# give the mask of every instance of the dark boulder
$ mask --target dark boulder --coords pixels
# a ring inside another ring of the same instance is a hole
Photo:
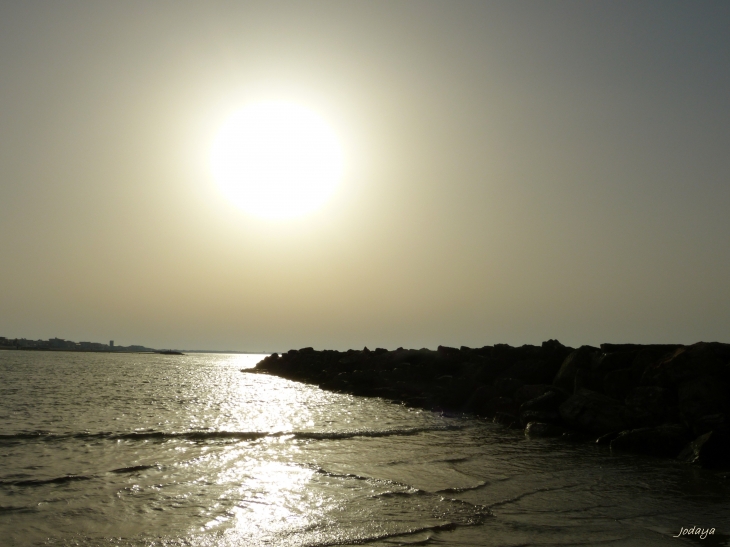
[[[438,346],[437,351],[438,355],[443,359],[441,360],[452,363],[454,365],[458,365],[466,361],[471,357],[470,352],[463,352],[459,349],[445,346]]]
[[[599,445],[610,445],[610,442],[614,440],[621,432],[616,431],[607,433],[600,436],[596,439],[595,443]]]
[[[320,389],[331,391],[349,391],[352,387],[349,380],[349,376],[345,373],[341,373],[333,378],[327,380],[319,384]]]
[[[606,353],[641,351],[649,351],[664,354],[671,352],[682,346],[677,344],[618,344],[604,343],[600,345],[601,350]]]
[[[592,391],[581,389],[560,405],[559,410],[561,417],[569,426],[592,433],[604,433],[612,431],[629,429],[632,424],[631,414],[628,408],[619,401]]]
[[[444,382],[435,393],[439,403],[443,408],[451,410],[458,410],[463,408],[465,404],[469,401],[472,395],[476,390],[475,384],[470,380],[463,378],[453,378],[448,382]]]
[[[623,400],[631,393],[635,386],[634,374],[632,368],[625,368],[608,372],[603,379],[603,393],[610,397],[620,400]]]
[[[560,343],[558,340],[551,339],[543,342],[542,341],[540,355],[542,359],[558,361],[561,365],[565,359],[573,350],[573,348],[567,347]]]
[[[687,443],[689,439],[689,432],[687,428],[678,424],[665,424],[660,426],[635,429],[621,432],[610,444],[611,450],[624,451],[663,457],[676,457]]]
[[[634,379],[638,382],[641,380],[648,367],[655,365],[659,362],[682,346],[659,347],[655,346],[647,346],[637,352],[631,367],[634,375]]]
[[[520,410],[520,420],[523,425],[525,425],[531,422],[550,423],[557,424],[561,422],[561,416],[557,410],[526,410],[524,411]]]
[[[708,415],[725,413],[727,409],[727,404],[730,397],[730,391],[727,384],[717,377],[703,375],[686,381],[680,384],[677,391],[681,418],[687,423],[692,424],[702,417]]]
[[[542,395],[524,403],[520,407],[520,418],[523,424],[531,422],[558,423],[562,420],[558,408],[568,397],[566,393],[559,391],[556,387],[551,390],[546,392]]]
[[[592,363],[592,369],[600,378],[604,378],[609,373],[621,369],[630,368],[632,365],[638,352],[633,351],[631,352],[601,353]]]
[[[516,390],[513,395],[514,400],[521,404],[525,402],[536,398],[548,392],[556,389],[555,387],[549,384],[532,384],[528,385],[525,385]]]
[[[385,399],[396,400],[400,400],[400,392],[396,389],[392,387],[381,387],[379,388],[374,388],[373,391],[374,396],[380,397]],[[327,389],[321,385],[320,384],[320,388]]]
[[[500,375],[503,377],[509,377],[516,378],[527,384],[534,384],[547,383],[551,382],[560,368],[561,364],[559,361],[550,361],[538,359],[529,359],[516,362],[505,369]]]
[[[678,414],[676,394],[671,389],[655,386],[640,386],[633,389],[625,401],[627,405],[632,411],[635,419],[638,426],[655,426],[667,422],[674,422],[678,421]]]
[[[565,428],[562,427],[553,423],[529,422],[525,428],[525,435],[531,438],[540,438],[561,437],[565,432]]]
[[[503,359],[496,359],[478,355],[476,359],[473,355],[469,362],[471,363],[475,362],[479,364],[478,372],[475,381],[482,383],[490,383],[500,376],[510,364]]]
[[[494,413],[506,413],[511,415],[518,416],[519,414],[519,407],[513,399],[508,397],[497,397],[492,400],[493,410]]]
[[[535,398],[525,402],[520,405],[520,412],[531,410],[550,411],[557,411],[560,405],[566,401],[569,397],[566,393],[554,388]]]
[[[590,369],[593,360],[599,353],[599,349],[591,346],[582,346],[568,355],[563,362],[552,383],[556,386],[560,387],[570,393],[575,392],[575,380],[576,374],[579,369]]]
[[[492,385],[486,385],[478,388],[467,401],[464,406],[464,411],[484,416],[491,415],[494,411],[494,406],[493,401],[498,395],[497,391]]]
[[[524,385],[523,381],[518,379],[509,377],[495,379],[494,386],[499,394],[504,397],[508,397],[512,398],[516,391]]]
[[[678,459],[690,463],[698,464],[705,468],[730,469],[730,429],[724,428],[708,432],[700,436],[686,446],[684,450],[679,454]]]
[[[700,376],[715,376],[723,379],[727,378],[729,370],[723,359],[722,345],[701,342],[690,346],[681,347],[658,362],[647,367],[641,379],[642,385],[656,385],[664,387],[676,386]]]
[[[713,430],[725,428],[728,424],[726,414],[713,414],[711,415],[706,415],[699,418],[693,423],[693,433],[698,436]]]
[[[518,417],[514,414],[506,412],[497,412],[494,417],[493,422],[501,424],[511,428],[521,427],[521,423]]]
[[[346,378],[349,383],[348,392],[356,395],[369,396],[377,396],[377,388],[386,387],[381,385],[381,378],[372,370],[364,369],[366,370],[354,370],[352,373],[346,374]]]
[[[448,356],[455,356],[460,354],[460,350],[456,348],[447,346],[439,345],[437,348],[437,352],[443,355]]]
[[[574,380],[574,393],[581,389],[587,389],[601,393],[603,390],[603,379],[591,368],[579,368],[576,372]]]

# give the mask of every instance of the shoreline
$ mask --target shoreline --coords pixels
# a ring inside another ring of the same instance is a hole
[[[476,348],[439,346],[437,350],[370,349],[341,351],[306,348],[268,356],[247,372],[270,374],[293,380],[316,385],[325,390],[371,397],[379,397],[409,406],[450,413],[467,413],[524,431],[529,437],[554,437],[608,444],[612,451],[624,451],[675,459],[713,469],[730,469],[730,425],[727,418],[730,407],[730,344],[700,342],[689,346],[678,344],[606,344],[568,348],[554,339],[537,346],[514,347],[504,344]]]
[[[31,347],[27,348],[21,347],[10,347],[0,346],[0,351],[29,351],[52,352],[87,353],[135,354],[164,354],[167,350],[134,351],[118,350],[71,349],[65,348],[41,348]],[[204,350],[180,350],[180,354],[184,355],[191,353],[231,354],[232,355],[266,355],[266,352],[243,352],[228,350],[224,351]]]
[[[32,347],[28,348],[18,347],[0,347],[0,351],[28,351],[51,352],[87,353],[102,353],[135,354],[155,354],[160,353],[157,351],[128,351],[106,350],[81,349],[53,348],[38,348]]]

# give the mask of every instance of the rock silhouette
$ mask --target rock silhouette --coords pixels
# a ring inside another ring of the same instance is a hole
[[[585,346],[571,348],[549,339],[540,346],[528,345],[517,347],[501,344],[476,348],[439,346],[437,350],[375,349],[339,351],[329,350],[317,351],[310,347],[269,356],[260,362],[252,372],[269,374],[317,385],[323,389],[357,395],[382,397],[401,404],[451,413],[467,412],[512,427],[524,428],[529,437],[589,438],[611,446],[612,450],[679,458],[684,461],[708,467],[730,468],[730,431],[727,420],[730,403],[730,344],[700,342],[689,346],[674,345],[603,344],[599,347]]]

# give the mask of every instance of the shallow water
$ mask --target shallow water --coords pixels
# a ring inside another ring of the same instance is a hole
[[[522,433],[464,416],[446,417],[373,399],[333,393],[274,377],[242,372],[263,356],[206,354],[179,356],[4,351],[0,353],[0,545],[318,546],[360,544],[391,545],[730,545],[730,475],[698,469],[667,460],[611,453],[607,447],[525,437]],[[715,528],[715,535],[671,537],[690,527]]]

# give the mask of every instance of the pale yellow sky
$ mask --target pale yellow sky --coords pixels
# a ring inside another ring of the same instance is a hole
[[[21,2],[0,4],[0,336],[105,341],[161,347],[279,351],[295,347],[337,348],[538,343],[553,337],[565,343],[727,341],[730,318],[730,168],[730,34],[730,9],[725,2],[504,2]],[[339,135],[346,158],[342,182],[325,207],[306,217],[273,222],[253,218],[222,196],[209,169],[210,146],[228,115],[253,101],[289,100],[317,112]]]

